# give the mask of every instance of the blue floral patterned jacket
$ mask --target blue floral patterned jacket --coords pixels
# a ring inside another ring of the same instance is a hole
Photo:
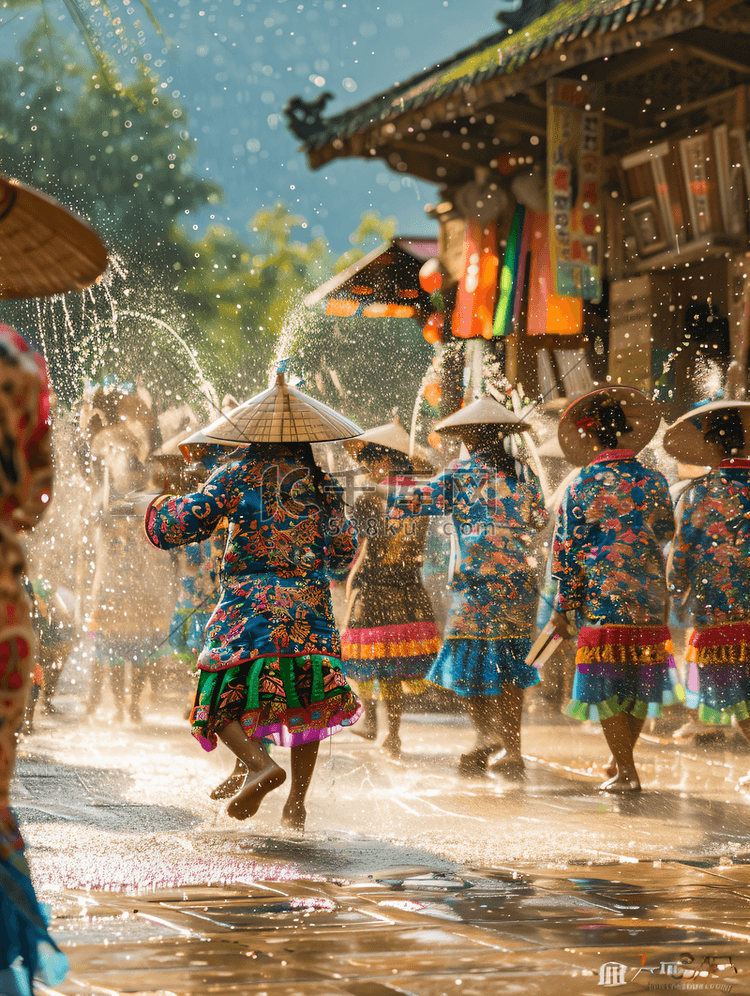
[[[718,625],[729,622],[750,622],[750,460],[729,459],[684,491],[678,506],[679,522],[670,557],[668,582],[672,599],[687,612],[696,626]]]
[[[269,460],[269,446],[248,445],[242,455],[215,472],[198,493],[182,497],[168,496],[151,505],[146,517],[146,534],[153,544],[164,549],[201,541],[210,535],[224,517],[229,521],[228,537],[221,570],[221,596],[206,629],[206,642],[197,664],[202,670],[222,670],[265,655],[329,654],[340,658],[340,643],[331,608],[329,578],[344,579],[356,552],[355,527],[346,519],[341,489],[328,476],[320,474],[323,491],[315,487],[308,448],[290,446],[277,449]]]
[[[663,547],[672,537],[675,529],[672,505],[667,482],[662,474],[641,464],[630,449],[605,451],[579,474],[567,491],[560,508],[553,546],[552,575],[558,584],[557,607],[562,612],[575,610],[578,625],[657,625],[665,622],[666,590],[666,566]]]
[[[406,494],[392,494],[389,499],[391,517],[452,514],[452,522],[460,552],[460,560],[454,575],[453,590],[467,594],[472,602],[496,602],[507,618],[508,611],[537,606],[537,571],[532,549],[532,537],[545,523],[547,515],[537,478],[519,460],[520,474],[518,480],[495,468],[490,459],[480,452],[474,452],[468,461],[456,461],[443,473],[428,483],[409,490]]]

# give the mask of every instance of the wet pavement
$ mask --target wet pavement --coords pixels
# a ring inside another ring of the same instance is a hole
[[[73,697],[62,696],[62,715],[38,720],[36,732],[22,744],[15,796],[39,890],[53,907],[53,928],[72,964],[68,981],[51,991],[72,996],[263,993],[273,996],[370,996],[462,994],[583,994],[648,991],[750,994],[750,794],[737,788],[750,765],[750,756],[732,733],[725,745],[675,744],[660,726],[638,748],[644,793],[616,799],[595,791],[603,779],[604,743],[598,728],[579,725],[537,705],[523,728],[527,776],[517,783],[495,776],[464,780],[455,773],[458,756],[473,745],[473,732],[462,716],[407,716],[403,724],[404,758],[397,763],[349,732],[324,743],[309,802],[306,834],[283,831],[278,824],[284,789],[268,798],[258,816],[244,825],[230,819],[207,792],[232,768],[228,754],[204,754],[190,737],[176,701],[149,705],[142,727],[111,725],[76,714]]]

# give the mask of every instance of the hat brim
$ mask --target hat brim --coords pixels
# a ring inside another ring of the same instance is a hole
[[[558,431],[558,440],[566,460],[575,466],[586,466],[603,450],[597,438],[590,431],[577,427],[576,422],[582,418],[595,400],[606,394],[620,404],[626,417],[631,431],[621,438],[621,446],[638,453],[650,442],[658,429],[661,418],[659,410],[655,402],[638,389],[622,386],[611,386],[593,391],[572,402],[561,415]]]
[[[746,458],[750,453],[750,402],[732,401],[717,401],[703,405],[684,414],[665,431],[663,445],[666,452],[681,463],[704,467],[714,467],[726,458],[722,447],[705,439],[703,428],[703,420],[707,415],[721,410],[736,409],[740,411],[745,437],[745,446],[736,456]]]
[[[184,442],[183,446],[190,442],[205,442],[236,446],[254,443],[266,444],[283,443],[322,442],[352,438],[361,435],[363,430],[357,425],[327,406],[285,383],[280,373],[275,385],[220,417]]]
[[[447,434],[460,435],[466,430],[490,425],[499,432],[506,434],[530,430],[531,426],[520,417],[490,396],[484,396],[460,409],[444,419],[435,426],[436,431]]]
[[[360,449],[369,444],[392,450],[405,455],[411,459],[426,462],[435,467],[440,466],[442,459],[440,454],[428,447],[416,443],[412,448],[410,436],[399,422],[396,421],[364,431],[361,435],[343,441],[344,448],[351,454],[356,456]]]
[[[108,259],[106,248],[94,230],[85,222],[54,199],[7,176],[0,176],[0,244],[2,248],[2,265],[0,269],[0,298],[8,299],[51,296],[71,292],[79,292],[93,283],[107,269]]]

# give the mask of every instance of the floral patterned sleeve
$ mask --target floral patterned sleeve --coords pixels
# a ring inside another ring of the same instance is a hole
[[[357,536],[354,524],[346,518],[343,494],[340,489],[336,489],[333,493],[326,534],[326,566],[328,575],[335,581],[341,581],[346,578],[357,551]]]
[[[452,464],[449,469],[423,485],[405,487],[400,481],[397,488],[388,495],[388,509],[390,518],[416,517],[431,515],[441,516],[452,513],[453,507],[453,484],[454,468]]]
[[[225,469],[220,469],[204,485],[202,491],[186,496],[163,495],[153,501],[146,510],[145,529],[148,540],[155,546],[162,549],[169,549],[202,541],[210,536],[226,515],[232,499],[231,478]]]
[[[577,550],[584,536],[585,530],[585,515],[576,488],[576,480],[569,487],[561,504],[554,536],[552,555],[552,577],[558,582],[558,590],[556,607],[561,613],[577,609],[583,604],[585,597],[585,574]]]

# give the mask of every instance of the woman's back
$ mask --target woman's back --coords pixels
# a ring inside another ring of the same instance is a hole
[[[526,467],[522,478],[515,477],[499,469],[481,453],[475,453],[468,462],[456,464],[452,472],[450,486],[452,490],[451,507],[462,559],[458,574],[490,580],[487,575],[527,569],[531,542],[530,535],[542,527],[546,519],[543,499],[536,480]]]
[[[697,623],[701,625],[750,619],[750,469],[716,468],[686,491],[681,501],[682,512],[670,570],[670,584],[680,591],[690,589],[689,602]]]
[[[563,607],[583,608],[589,621],[630,624],[652,624],[663,620],[665,597],[665,559],[661,548],[674,534],[673,512],[667,482],[661,474],[646,467],[632,456],[592,462],[570,486],[562,504],[554,544],[553,573],[559,583]]]
[[[203,493],[228,518],[229,530],[222,571],[225,578],[238,578],[251,574],[272,572],[281,577],[305,576],[312,572],[324,571],[339,574],[346,569],[354,552],[340,489],[332,480],[317,469],[307,447],[280,445],[274,451],[267,447],[247,446],[240,457],[231,461],[212,476],[203,488]]]

